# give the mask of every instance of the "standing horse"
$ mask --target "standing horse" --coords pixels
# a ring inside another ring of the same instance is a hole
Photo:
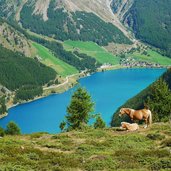
[[[125,114],[126,114],[130,117],[132,121],[137,120],[145,120],[146,126],[143,128],[147,128],[149,124],[150,126],[152,123],[152,114],[150,110],[148,109],[136,110],[128,108],[122,108],[121,107],[119,116],[121,116]]]

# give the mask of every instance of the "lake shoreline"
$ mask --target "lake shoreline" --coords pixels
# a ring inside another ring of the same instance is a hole
[[[119,65],[117,66],[111,66],[104,68],[98,68],[98,70],[96,72],[82,76],[81,76],[83,73],[78,74],[78,78],[75,81],[77,82],[71,87],[66,88],[68,89],[63,89],[62,91],[60,90],[54,93],[50,93],[35,97],[36,98],[27,101],[23,101],[20,103],[15,104],[11,104],[7,106],[7,111],[12,108],[20,105],[31,103],[33,102],[47,97],[53,95],[61,94],[76,86],[78,84],[78,80],[79,80],[86,77],[91,76],[91,75],[99,72],[103,72],[115,70],[126,69],[164,69],[162,68],[147,68],[143,67],[145,68],[136,67],[132,68],[120,66]],[[7,113],[0,115],[0,120],[8,116],[8,111]],[[61,85],[63,84],[62,82]],[[59,86],[58,84],[57,86]]]
[[[60,133],[59,125],[65,118],[67,114],[67,107],[70,103],[70,99],[77,88],[79,86],[85,87],[91,96],[92,100],[95,104],[94,113],[100,113],[107,126],[110,126],[111,118],[116,110],[129,99],[137,94],[158,79],[167,69],[137,69],[121,69],[104,72],[95,73],[90,76],[83,78],[79,80],[79,84],[71,89],[64,93],[50,95],[46,97],[39,100],[35,100],[34,102],[27,102],[12,108],[8,112],[8,117],[4,117],[0,122],[1,127],[6,128],[7,124],[11,121],[15,122],[21,129],[23,134],[27,134],[37,132]],[[90,124],[94,122],[92,119]]]

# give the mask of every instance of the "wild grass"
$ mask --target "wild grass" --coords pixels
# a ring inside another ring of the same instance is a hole
[[[64,76],[71,75],[79,72],[78,71],[75,67],[74,67],[64,62],[57,57],[52,54],[52,52],[50,52],[50,50],[43,46],[37,43],[33,42],[32,45],[36,48],[37,54],[41,59],[42,62],[47,65],[51,67],[60,75],[66,77]]]
[[[171,151],[170,143],[171,137],[168,133],[171,129],[168,123],[163,124],[154,124],[151,128],[145,129],[135,132],[118,131],[111,129],[99,129],[88,128],[83,131],[75,131],[64,133],[51,135],[46,133],[38,133],[30,135],[14,136],[6,136],[0,139],[0,170],[36,170],[40,171],[45,170],[51,171],[53,170],[70,171],[85,170],[90,171],[105,170],[109,171],[118,170],[157,170],[171,170],[171,156],[170,149]],[[151,138],[150,134],[153,137],[161,137],[159,138]]]

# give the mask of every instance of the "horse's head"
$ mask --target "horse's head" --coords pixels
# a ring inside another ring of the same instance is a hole
[[[127,123],[125,122],[121,122],[121,127],[123,128],[127,128]]]
[[[129,114],[130,113],[130,109],[126,108],[121,108],[120,111],[119,115],[120,117],[125,114]]]

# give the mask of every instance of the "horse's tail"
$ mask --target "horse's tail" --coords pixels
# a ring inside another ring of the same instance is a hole
[[[149,113],[148,122],[150,126],[152,123],[152,114],[150,110],[149,109]]]

